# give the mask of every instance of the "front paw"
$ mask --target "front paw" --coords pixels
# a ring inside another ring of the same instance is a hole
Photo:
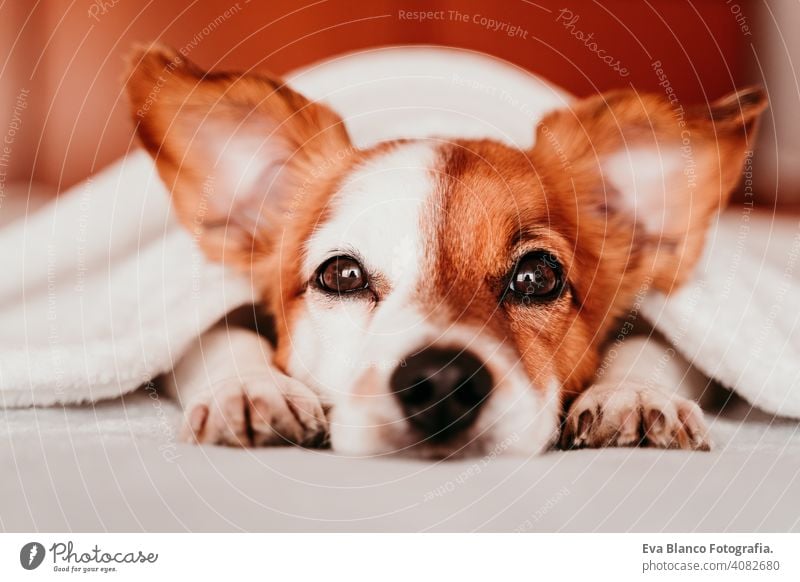
[[[635,384],[610,385],[596,385],[589,388],[578,397],[569,409],[562,431],[561,446],[566,449],[571,448],[619,446],[647,446],[663,448],[710,451],[710,444],[702,411],[695,402],[678,396],[669,396],[646,386]]]
[[[317,395],[305,385],[278,372],[250,378],[235,378],[215,383],[186,406],[184,423],[180,433],[181,441],[245,447],[292,444],[306,446],[316,446],[323,443],[327,434],[327,423],[322,405]]]

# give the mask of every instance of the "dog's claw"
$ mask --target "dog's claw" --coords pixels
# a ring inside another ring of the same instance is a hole
[[[275,378],[234,379],[216,385],[188,406],[183,427],[180,434],[183,441],[244,447],[288,444],[309,445],[324,440],[320,435],[327,432],[327,423],[321,403],[312,391],[293,379],[283,377],[283,386],[277,386]]]
[[[592,425],[594,419],[593,414],[591,410],[584,410],[580,415],[578,421],[577,441],[584,441],[588,435]]]
[[[649,446],[661,448],[708,451],[711,447],[702,413],[695,402],[676,396],[667,396],[655,390],[636,384],[598,385],[591,387],[577,398],[570,408],[563,426],[561,442],[562,448],[621,446]]]

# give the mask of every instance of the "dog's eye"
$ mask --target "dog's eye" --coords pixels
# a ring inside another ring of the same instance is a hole
[[[525,298],[533,298],[541,300],[546,300],[554,298],[560,293],[563,287],[562,269],[555,256],[547,252],[535,251],[524,256],[517,262],[509,283],[509,289],[518,296]]]
[[[368,280],[363,268],[357,260],[348,256],[338,256],[330,259],[321,265],[318,271],[318,276],[317,280],[320,287],[327,292],[344,294],[365,289],[368,285]]]

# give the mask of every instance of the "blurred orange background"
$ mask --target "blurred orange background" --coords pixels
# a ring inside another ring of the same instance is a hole
[[[360,4],[344,0],[324,0],[313,2],[226,0],[187,1],[79,0],[68,4],[57,0],[43,0],[35,3],[7,2],[0,7],[0,44],[3,56],[0,96],[5,123],[17,126],[6,181],[34,181],[62,191],[132,148],[133,132],[122,87],[125,71],[124,56],[134,42],[158,41],[189,50],[188,57],[207,68],[230,69],[261,68],[278,74],[339,53],[381,45],[414,43],[441,44],[483,51],[516,63],[580,96],[629,84],[643,90],[660,90],[652,62],[660,60],[683,103],[703,102],[720,96],[755,80],[764,83],[762,55],[771,50],[763,41],[764,9],[760,3],[743,1],[621,0],[600,3],[591,1],[464,0],[404,1],[379,0]],[[592,35],[596,43],[630,72],[624,76],[607,65],[574,34],[575,29]],[[401,17],[400,11],[445,11],[445,19],[422,22]],[[513,36],[474,22],[475,15],[519,27]],[[776,179],[776,161],[762,161],[765,193]],[[569,30],[558,12],[566,6],[579,18]],[[468,16],[467,20],[450,17],[450,9]]]

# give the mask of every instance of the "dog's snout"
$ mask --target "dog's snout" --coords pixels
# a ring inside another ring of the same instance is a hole
[[[405,359],[405,365],[397,368],[391,378],[391,388],[400,402],[410,424],[432,440],[446,440],[471,425],[493,386],[492,377],[483,362],[469,351],[430,347]]]

